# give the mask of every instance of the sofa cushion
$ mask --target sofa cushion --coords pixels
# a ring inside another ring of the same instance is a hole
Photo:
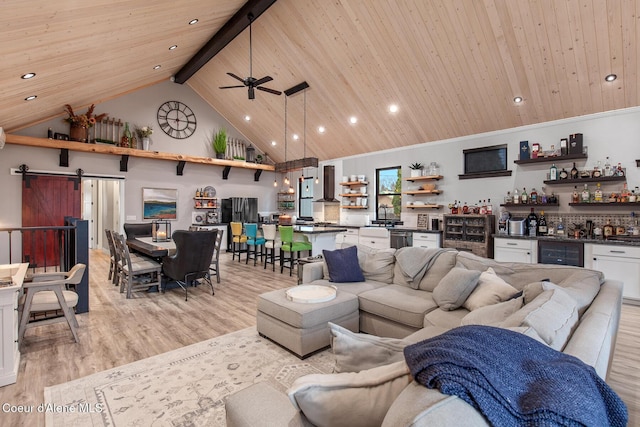
[[[449,311],[441,309],[437,309],[430,312],[425,315],[423,323],[424,327],[438,327],[447,329],[451,329],[460,326],[461,320],[470,312],[466,309],[462,307],[458,309]]]
[[[532,327],[543,340],[551,347],[559,351],[561,351],[578,322],[578,311],[576,302],[565,292],[561,289],[557,289],[547,290],[538,295],[535,299],[510,316],[498,326],[503,327],[510,327],[527,326]]]
[[[395,399],[411,381],[408,367],[404,361],[400,361],[356,373],[350,372],[335,374],[312,374],[297,378],[287,392],[292,403],[298,409],[316,426],[349,427],[381,425],[384,418],[389,408]]]
[[[464,316],[461,321],[461,325],[470,325],[474,324],[492,326],[497,326],[511,315],[520,309],[523,305],[523,296],[503,302],[489,305],[477,309]]]
[[[476,287],[462,306],[471,311],[487,305],[494,304],[505,301],[518,293],[518,290],[511,286],[497,275],[491,266],[486,271],[482,272]]]
[[[331,282],[327,279],[323,279],[319,280],[315,280],[309,284],[316,285],[333,286],[340,291],[344,291],[350,293],[354,295],[358,295],[363,292],[370,290],[376,289],[382,287],[387,286],[387,284],[379,282],[371,281],[358,282],[340,283],[335,283]]]
[[[342,249],[338,249],[331,251],[327,250],[323,250],[323,255],[326,262],[329,274],[329,280],[332,282],[344,283],[351,282],[361,282],[365,280],[358,262],[357,251],[357,247],[353,246]]]
[[[400,266],[396,262],[394,269],[394,276],[393,283],[396,284],[426,291],[432,292],[441,280],[456,264],[456,256],[457,252],[453,250],[442,250],[439,254],[429,269],[425,273],[419,283],[408,282]]]
[[[333,353],[336,357],[335,372],[356,372],[404,360],[403,348],[410,343],[401,339],[381,337],[373,335],[353,332],[336,324],[329,322],[329,326],[331,335],[331,345]]]
[[[459,308],[466,300],[478,283],[481,272],[476,270],[469,270],[465,268],[454,267],[443,277],[433,291],[433,298],[440,308],[444,310],[453,310]]]
[[[563,290],[576,301],[580,316],[587,309],[600,290],[601,282],[601,278],[599,272],[585,269],[573,272],[560,282],[556,284],[549,281],[541,281],[528,284],[524,287],[525,297],[525,304],[531,301],[538,295],[545,290],[559,288]]]
[[[357,250],[359,264],[362,270],[364,276],[367,281],[374,281],[389,284],[393,283],[395,260],[394,255],[397,250],[393,248],[381,249],[377,249],[362,245],[357,245],[358,251]]]
[[[390,285],[362,293],[358,295],[360,307],[360,311],[364,311],[396,322],[418,328],[423,327],[425,314],[437,308],[437,304],[433,300],[432,293],[412,289],[408,287],[394,284]]]

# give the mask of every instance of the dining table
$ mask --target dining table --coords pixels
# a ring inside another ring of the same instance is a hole
[[[154,242],[152,237],[138,237],[134,238],[128,239],[126,241],[128,248],[153,258],[160,259],[168,255],[173,255],[176,250],[176,246],[174,240],[160,241],[156,241]]]

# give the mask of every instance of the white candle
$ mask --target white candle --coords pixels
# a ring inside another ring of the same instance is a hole
[[[157,238],[162,240],[166,240],[167,236],[166,232],[164,231],[158,231],[157,234]]]

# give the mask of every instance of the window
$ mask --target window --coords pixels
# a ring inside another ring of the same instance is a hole
[[[313,193],[313,183],[314,177],[305,177],[303,182],[298,181],[299,209],[299,217],[302,219],[313,220],[313,204],[312,204],[314,196]]]
[[[400,166],[390,168],[376,169],[376,218],[378,221],[383,220],[400,220],[402,204],[401,195],[401,187],[402,175]]]

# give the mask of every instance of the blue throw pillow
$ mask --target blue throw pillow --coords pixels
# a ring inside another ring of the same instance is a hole
[[[352,246],[343,249],[339,249],[331,251],[323,250],[323,254],[329,274],[329,281],[332,282],[342,283],[353,282],[361,282],[365,280],[361,269],[358,262],[357,251],[357,246]]]

